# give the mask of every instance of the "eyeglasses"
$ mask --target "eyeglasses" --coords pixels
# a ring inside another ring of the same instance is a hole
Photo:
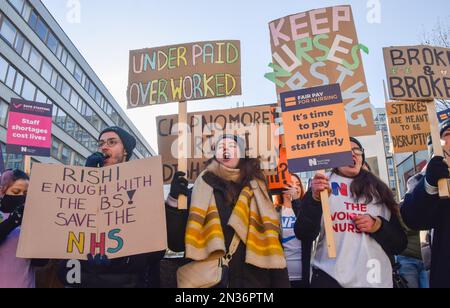
[[[352,152],[356,155],[364,155],[365,152],[364,149],[363,149],[356,147],[357,148],[352,148]]]
[[[106,140],[101,140],[97,142],[97,145],[99,149],[102,148],[106,145],[107,145],[107,147],[111,148],[121,143],[120,140],[119,140],[115,138],[110,138],[112,139],[108,139],[105,141]]]

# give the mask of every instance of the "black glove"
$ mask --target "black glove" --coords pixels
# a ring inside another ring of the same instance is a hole
[[[18,206],[11,214],[7,220],[15,227],[17,227],[21,225],[22,224],[24,209],[24,205],[20,205],[22,206]]]
[[[100,168],[104,166],[105,155],[102,153],[98,152],[93,154],[87,158],[85,167]]]
[[[7,238],[10,233],[22,224],[22,219],[23,217],[24,205],[17,207],[6,220],[1,223],[0,224],[0,243],[1,245],[6,238]]]
[[[443,179],[447,179],[450,178],[449,170],[449,166],[444,162],[444,158],[439,156],[436,156],[430,161],[427,167],[426,174],[426,180],[428,184],[434,187],[437,187],[438,185],[439,180]]]
[[[187,175],[183,172],[176,172],[172,181],[170,191],[170,196],[175,199],[178,199],[179,196],[182,195],[188,196],[188,187],[189,181],[184,177]]]

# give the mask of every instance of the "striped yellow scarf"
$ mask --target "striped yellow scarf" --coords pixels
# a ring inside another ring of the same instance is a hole
[[[280,233],[279,217],[263,183],[252,181],[250,187],[245,187],[241,193],[228,223],[246,246],[246,263],[265,269],[286,269],[286,262],[281,244],[279,239]],[[211,172],[227,180],[236,180],[237,170],[232,170],[213,162],[198,178],[194,186],[191,205],[186,234],[186,257],[195,261],[203,261],[209,259],[223,257],[226,252],[224,236],[216,203],[213,190],[203,179],[203,175],[207,172]]]

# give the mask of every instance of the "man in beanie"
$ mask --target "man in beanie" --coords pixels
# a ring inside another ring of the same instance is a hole
[[[159,262],[165,256],[165,251],[145,254],[110,260],[105,256],[99,255],[93,256],[88,254],[88,261],[81,261],[81,279],[80,283],[72,283],[68,281],[68,275],[73,267],[68,267],[66,261],[62,262],[60,270],[60,278],[67,287],[76,288],[129,288],[158,287],[159,283]],[[110,127],[101,132],[98,141],[98,152],[91,155],[86,162],[86,167],[98,168],[107,167],[127,162],[131,159],[134,150],[136,146],[136,139],[129,133],[119,127]],[[145,236],[145,230],[143,230],[143,236]]]
[[[126,162],[129,161],[136,146],[136,139],[130,134],[121,128],[119,127],[110,127],[101,132],[98,142],[99,151],[88,158],[86,163],[86,167],[105,167]]]
[[[401,210],[403,219],[406,225],[413,230],[429,230],[434,229],[434,235],[432,247],[431,276],[430,286],[433,288],[450,288],[450,199],[439,199],[438,182],[442,179],[449,179],[450,177],[448,164],[444,157],[434,156],[430,161],[426,169],[425,175],[413,191],[405,196],[405,200]],[[444,148],[450,147],[450,119],[441,125],[441,140],[445,143]]]

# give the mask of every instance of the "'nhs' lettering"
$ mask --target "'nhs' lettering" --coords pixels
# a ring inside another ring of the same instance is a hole
[[[347,184],[343,183],[340,184],[335,182],[332,182],[331,184],[332,190],[332,194],[335,196],[339,196],[339,195],[347,197],[349,196],[349,192]]]

